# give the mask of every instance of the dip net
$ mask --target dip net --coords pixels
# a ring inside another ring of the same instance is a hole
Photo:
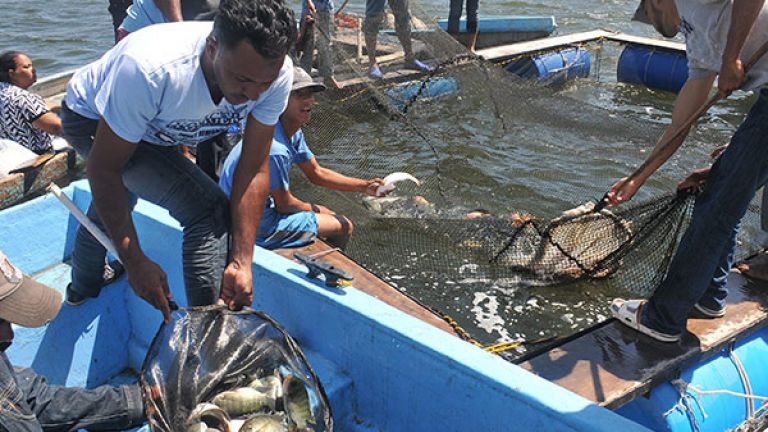
[[[593,211],[593,204],[616,180],[628,174],[647,156],[669,120],[674,94],[616,81],[616,68],[623,46],[601,39],[568,44],[553,50],[508,54],[486,49],[472,55],[411,2],[412,42],[416,57],[436,68],[425,74],[402,68],[403,54],[394,30],[383,30],[378,37],[378,56],[384,80],[370,80],[359,14],[347,9],[334,34],[315,31],[317,39],[331,39],[336,76],[346,87],[321,93],[304,133],[320,164],[344,174],[364,178],[382,177],[393,172],[407,172],[421,180],[420,186],[404,180],[390,196],[378,199],[311,186],[296,169],[291,184],[293,194],[305,201],[322,204],[352,220],[355,230],[346,253],[365,267],[425,305],[450,316],[482,344],[564,336],[607,319],[609,301],[616,296],[649,296],[661,281],[690,218],[695,195],[676,191],[676,183],[694,169],[710,163],[709,151],[728,140],[750,101],[745,94],[706,117],[690,134],[684,146],[637,194],[632,202],[613,210]],[[739,256],[753,252],[758,206],[753,206],[744,222]],[[559,55],[563,64],[537,76],[536,56]],[[505,354],[514,357],[525,349]]]
[[[327,397],[314,371],[296,343],[279,325],[266,315],[252,310],[233,312],[217,305],[178,310],[172,314],[172,321],[161,326],[152,342],[145,359],[140,378],[150,427],[152,431],[194,431],[217,430],[221,431],[282,430],[322,432],[332,432],[333,426]]]

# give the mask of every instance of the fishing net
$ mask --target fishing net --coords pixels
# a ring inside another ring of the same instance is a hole
[[[295,341],[276,323],[264,314],[250,310],[233,312],[221,307],[212,306],[184,309],[173,313],[171,322],[161,326],[151,345],[142,368],[141,381],[151,430],[156,431],[239,431],[244,423],[251,426],[245,430],[271,430],[332,431],[332,421],[328,401],[320,382]]]
[[[318,38],[332,39],[336,76],[346,87],[318,94],[318,102],[304,133],[320,164],[348,175],[364,178],[382,177],[393,172],[408,172],[422,183],[401,182],[387,198],[371,198],[312,186],[295,170],[291,191],[305,201],[322,204],[352,219],[355,230],[346,254],[425,305],[448,314],[482,344],[563,336],[605,320],[612,297],[649,296],[661,281],[690,216],[695,196],[676,192],[676,184],[692,170],[710,163],[709,151],[728,141],[751,99],[745,94],[704,117],[675,156],[641,188],[632,202],[613,210],[593,211],[592,205],[616,180],[628,174],[647,156],[669,120],[674,94],[617,81],[616,69],[624,45],[604,39],[577,41],[555,49],[506,54],[491,49],[472,54],[439,27],[411,1],[412,43],[416,57],[436,68],[426,74],[401,68],[404,58],[396,32],[383,30],[378,35],[378,59],[385,79],[369,79],[364,39],[354,8],[339,24],[334,35],[315,31]],[[753,205],[743,224],[739,257],[753,251],[758,207]]]

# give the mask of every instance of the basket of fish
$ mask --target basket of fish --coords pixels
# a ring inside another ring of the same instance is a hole
[[[151,431],[176,432],[274,432],[332,431],[332,419],[327,397],[314,371],[297,344],[280,325],[265,314],[247,309],[235,312],[216,306],[180,309],[173,313],[171,322],[161,326],[148,351],[140,378]]]

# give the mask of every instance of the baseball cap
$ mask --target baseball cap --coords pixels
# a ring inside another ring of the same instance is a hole
[[[62,303],[62,297],[60,293],[53,289],[41,284],[29,277],[24,275],[19,268],[12,264],[5,254],[0,250],[0,319],[26,327],[37,327],[47,324],[57,315]]]
[[[645,0],[641,0],[639,5],[634,14],[631,21],[636,21],[641,22],[647,24],[653,24],[649,18],[646,13],[645,8]]]
[[[296,66],[293,70],[293,82],[292,86],[291,91],[295,91],[300,90],[306,88],[311,88],[315,92],[325,91],[326,87],[324,84],[317,82],[313,81],[312,77],[303,69]]]

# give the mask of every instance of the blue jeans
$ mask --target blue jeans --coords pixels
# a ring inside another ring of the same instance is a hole
[[[219,296],[222,273],[227,261],[229,220],[229,202],[227,197],[215,182],[173,147],[161,146],[140,142],[123,171],[123,182],[129,194],[132,209],[139,197],[167,209],[183,228],[183,260],[184,278],[187,301],[190,306],[212,305]],[[77,231],[72,258],[72,290],[84,297],[95,297],[101,289],[106,249],[81,225]],[[61,114],[64,136],[82,157],[86,160],[92,144],[98,121],[81,116],[62,104]],[[96,208],[92,203],[87,212],[90,219],[103,230]]]
[[[685,330],[688,313],[696,303],[715,310],[724,308],[727,294],[726,283],[728,272],[732,265],[736,234],[750,202],[758,189],[768,181],[768,89],[763,89],[751,110],[732,138],[728,147],[713,166],[702,194],[697,198],[691,223],[683,237],[665,279],[649,300],[641,318],[642,323],[656,330],[670,334],[679,334]]]
[[[4,352],[0,354],[0,402],[0,430],[13,432],[50,431],[66,431],[86,428],[91,431],[122,430],[141,425],[145,420],[144,411],[139,385],[128,385],[117,387],[105,385],[92,389],[62,387],[49,385],[43,377],[26,368],[14,370]]]
[[[450,0],[450,4],[447,31],[451,34],[455,34],[459,33],[459,23],[461,16],[464,2],[466,1],[466,29],[468,34],[472,34],[477,32],[478,24],[478,8],[479,0]]]

